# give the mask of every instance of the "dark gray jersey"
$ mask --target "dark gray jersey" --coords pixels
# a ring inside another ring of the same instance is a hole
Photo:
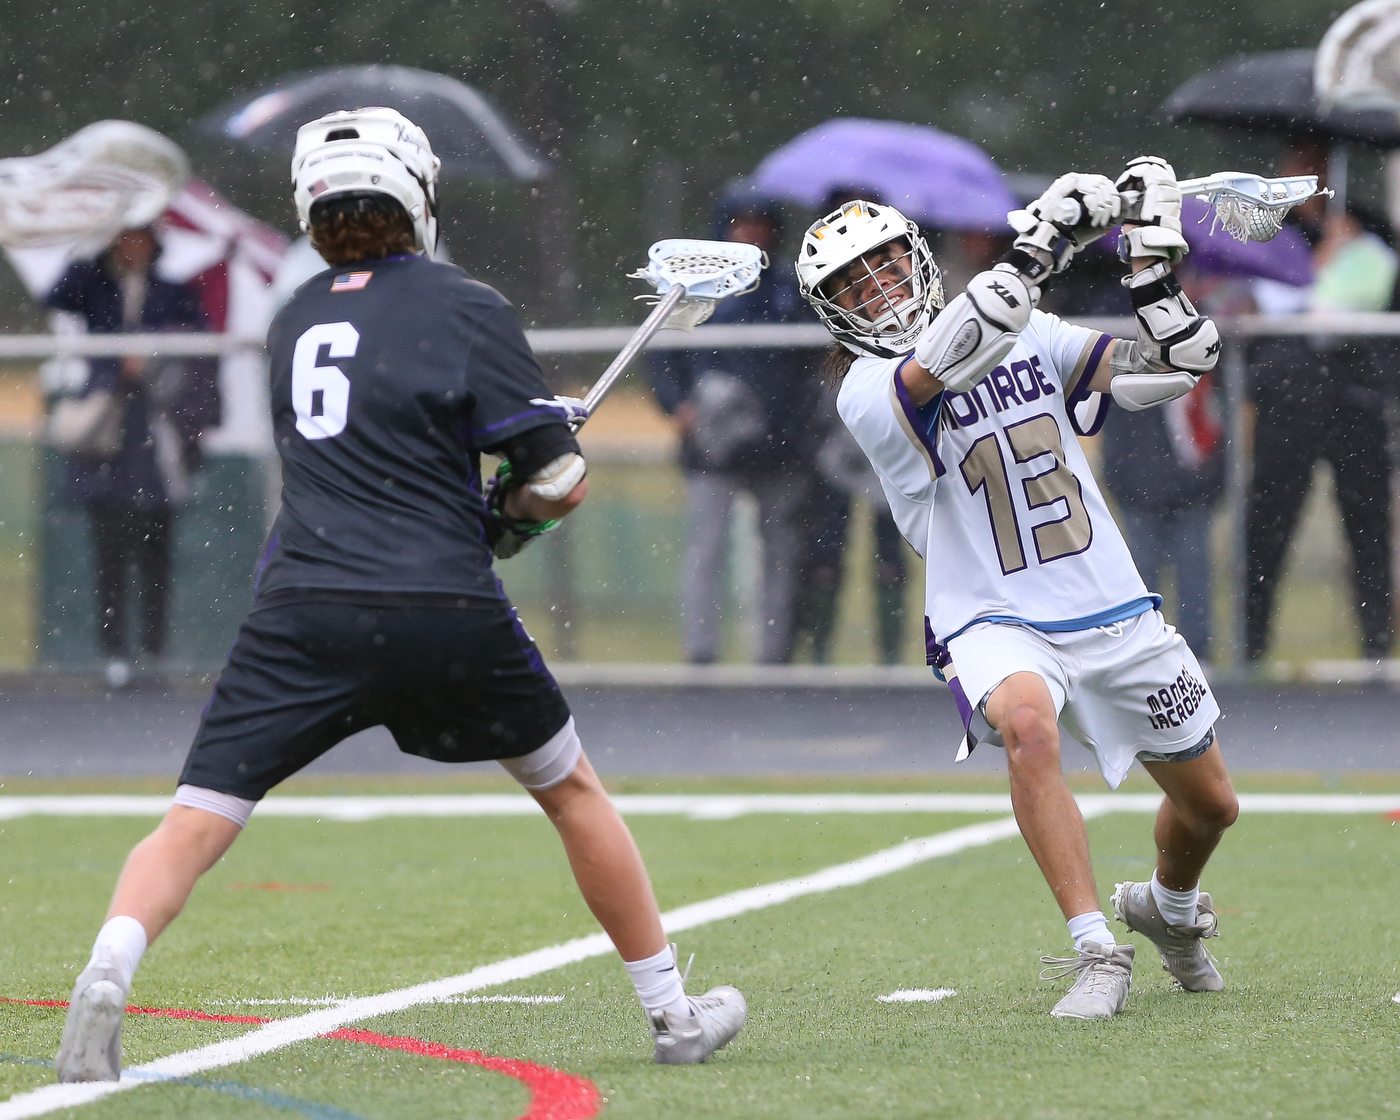
[[[274,433],[283,471],[282,501],[257,578],[257,594],[296,588],[351,592],[453,595],[500,600],[483,531],[479,453],[500,449],[532,428],[563,427],[557,413],[533,401],[550,396],[515,310],[498,292],[454,266],[414,256],[325,271],[302,286],[273,322],[268,339]]]

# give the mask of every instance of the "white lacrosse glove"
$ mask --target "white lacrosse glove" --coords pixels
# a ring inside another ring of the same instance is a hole
[[[1120,251],[1128,257],[1160,257],[1175,265],[1190,251],[1181,227],[1182,198],[1173,167],[1160,157],[1144,156],[1132,160],[1114,185],[1120,192],[1133,192],[1141,197],[1127,207]]]
[[[1064,272],[1075,253],[1107,233],[1121,213],[1122,199],[1113,183],[1105,176],[1071,172],[1056,179],[1048,189],[1025,209],[1009,212],[1008,221],[1017,234],[1008,262],[1020,268],[1033,283],[1042,279],[1047,269],[1050,273]],[[1044,267],[1038,271],[1025,268],[1017,251],[1039,261]]]
[[[551,398],[531,398],[530,404],[548,408],[558,413],[562,421],[576,430],[590,417],[590,411],[581,398],[558,395]]]

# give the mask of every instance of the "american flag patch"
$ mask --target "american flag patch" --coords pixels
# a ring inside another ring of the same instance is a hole
[[[373,274],[373,271],[358,271],[337,275],[334,279],[330,288],[330,292],[340,292],[361,290],[366,287]]]

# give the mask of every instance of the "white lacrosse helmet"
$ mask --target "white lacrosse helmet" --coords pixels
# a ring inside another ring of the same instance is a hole
[[[852,200],[811,226],[804,235],[796,265],[800,292],[811,304],[835,340],[853,352],[891,358],[908,352],[944,304],[941,274],[916,224],[889,205]],[[883,291],[849,311],[835,301],[850,285],[833,292],[827,281],[874,249],[899,238],[908,246],[902,254],[871,272],[879,283],[879,274],[901,263],[907,268],[911,297],[896,306]]]
[[[375,107],[331,113],[300,127],[290,169],[297,211],[303,231],[309,230],[312,204],[343,194],[384,194],[401,204],[413,223],[416,249],[431,254],[437,242],[436,181],[440,165],[423,130],[392,108]]]

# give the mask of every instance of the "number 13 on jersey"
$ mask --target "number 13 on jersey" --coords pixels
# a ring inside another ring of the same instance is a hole
[[[1025,465],[1049,455],[1048,465],[1020,481],[1029,512],[1051,506],[1063,511],[1063,515],[1033,526],[1031,534],[1040,564],[1086,551],[1093,539],[1092,525],[1084,503],[1080,483],[1067,465],[1059,427],[1052,415],[1041,414],[1004,429],[1016,463]],[[960,465],[962,477],[972,493],[983,492],[1002,570],[1006,576],[1025,569],[1028,564],[1006,462],[995,432],[976,440]]]
[[[334,359],[354,357],[361,336],[351,323],[343,321],[312,326],[298,338],[293,354],[291,392],[297,431],[310,441],[338,436],[347,427],[350,381],[338,366],[320,363],[322,346],[326,348],[328,357]]]

